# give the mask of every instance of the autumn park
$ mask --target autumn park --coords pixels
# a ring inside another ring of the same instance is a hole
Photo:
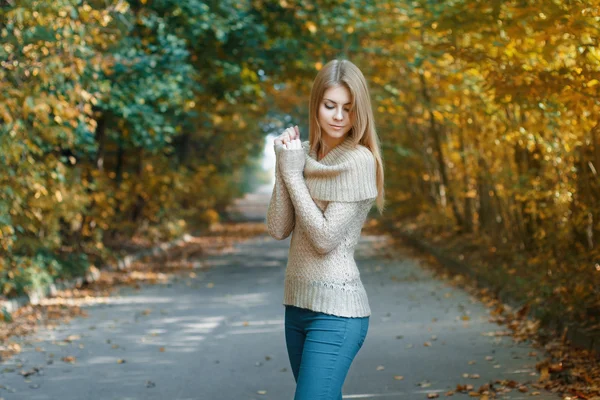
[[[19,399],[293,399],[295,386],[284,339],[282,293],[290,240],[275,240],[267,234],[265,218],[275,179],[273,140],[286,128],[298,124],[301,140],[309,140],[308,103],[314,76],[331,59],[348,59],[361,68],[368,83],[385,172],[385,212],[370,211],[356,249],[356,259],[372,308],[369,333],[346,378],[342,393],[345,399],[600,399],[600,0],[381,0],[0,0],[0,400]]]

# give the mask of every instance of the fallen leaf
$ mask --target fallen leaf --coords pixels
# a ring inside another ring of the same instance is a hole
[[[560,363],[551,364],[549,367],[549,371],[553,373],[560,372],[561,372],[563,368],[562,363],[558,362]]]
[[[542,382],[543,382],[549,379],[550,375],[549,372],[549,368],[546,366],[541,369],[540,374],[539,381]]]
[[[37,367],[35,367],[28,371],[23,371],[23,370],[19,372],[21,376],[27,377],[36,373],[40,371],[39,370]]]
[[[81,339],[81,336],[77,334],[72,334],[74,335],[69,335],[65,340],[66,342],[70,342]]]

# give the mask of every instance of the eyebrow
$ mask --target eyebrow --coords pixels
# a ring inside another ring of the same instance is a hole
[[[336,104],[338,103],[330,99],[326,98],[324,99],[327,100]],[[351,103],[350,101],[349,103],[345,103],[344,105],[350,105]]]

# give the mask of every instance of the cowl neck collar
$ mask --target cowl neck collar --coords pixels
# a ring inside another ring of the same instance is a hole
[[[306,155],[304,171],[305,180],[311,196],[315,199],[327,201],[357,201],[377,197],[378,192],[376,182],[376,162],[371,152],[367,147],[360,145],[355,145],[352,137],[348,136],[344,140],[329,151],[321,160],[317,159],[316,150],[310,150],[309,141],[301,142]]]
[[[354,144],[352,139],[350,135],[347,135],[342,142],[332,148],[323,158],[319,160],[316,153],[315,149],[309,151],[309,156],[314,160],[320,163],[327,164],[329,160],[328,158],[334,159],[338,156],[343,152],[354,148]],[[308,140],[306,143],[309,144]]]

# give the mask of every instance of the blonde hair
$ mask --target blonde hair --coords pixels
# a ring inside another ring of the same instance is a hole
[[[353,118],[353,124],[351,129],[348,133],[352,138],[355,145],[360,144],[366,147],[372,152],[377,164],[376,169],[377,175],[376,179],[378,192],[376,203],[379,213],[383,213],[385,207],[384,192],[384,172],[380,147],[380,142],[376,130],[370,96],[366,79],[358,67],[350,61],[333,59],[320,69],[312,85],[309,107],[309,147],[318,154],[323,146],[321,127],[318,122],[319,107],[324,95],[325,91],[332,87],[343,86],[347,88],[351,94],[351,114]]]

